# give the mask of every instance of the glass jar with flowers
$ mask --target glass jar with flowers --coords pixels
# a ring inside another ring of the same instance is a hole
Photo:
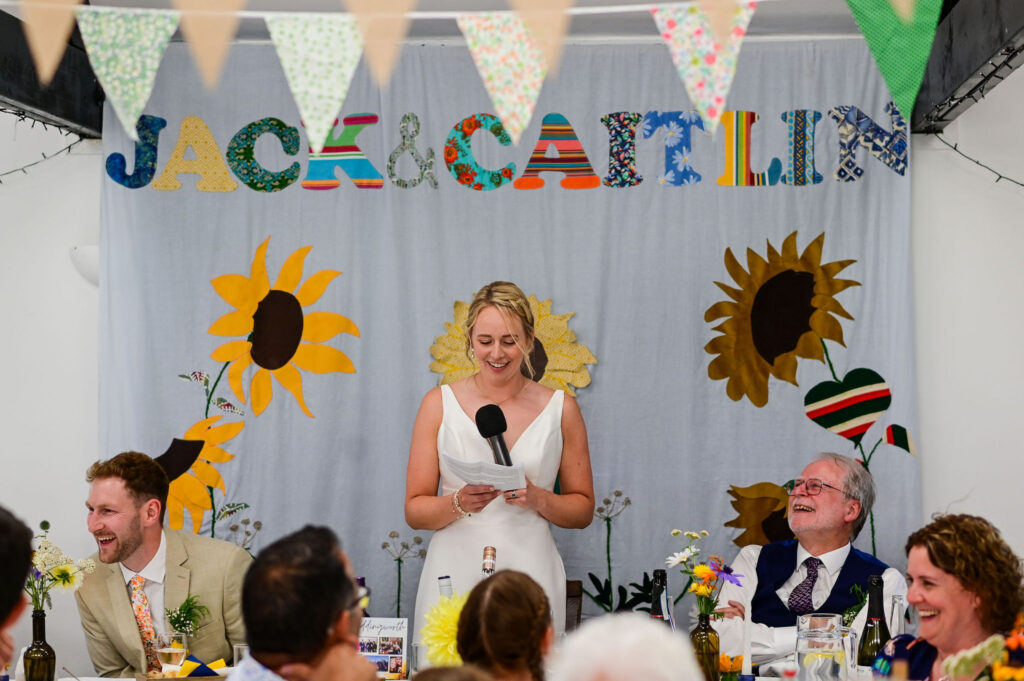
[[[698,624],[690,633],[691,642],[706,681],[720,681],[720,637],[709,621],[715,614],[720,586],[727,581],[740,586],[741,575],[737,574],[718,556],[710,556],[707,562],[698,562],[696,557],[700,554],[699,541],[709,535],[705,529],[699,532],[674,529],[671,536],[686,538],[687,546],[665,559],[667,567],[680,567],[680,572],[689,578],[683,593],[694,593],[697,599],[698,613]]]
[[[73,560],[48,539],[49,523],[45,520],[40,523],[42,534],[35,537],[36,544],[25,589],[30,598],[33,610],[32,617],[33,632],[31,645],[27,649],[24,658],[25,681],[53,681],[56,661],[55,650],[46,642],[45,625],[45,607],[52,607],[51,591],[55,586],[66,591],[73,591],[77,589],[85,575],[93,572],[96,566],[91,559]]]

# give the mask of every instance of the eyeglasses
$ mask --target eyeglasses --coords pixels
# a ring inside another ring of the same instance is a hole
[[[359,608],[361,610],[365,610],[369,607],[371,591],[370,588],[363,586],[359,586],[356,591],[356,597],[349,607],[349,609]]]
[[[815,496],[820,494],[823,487],[837,491],[847,496],[851,496],[842,489],[823,482],[820,479],[814,478],[808,479],[796,479],[788,481],[782,485],[789,496],[795,495],[796,489],[802,485],[805,490],[805,494],[809,496]]]

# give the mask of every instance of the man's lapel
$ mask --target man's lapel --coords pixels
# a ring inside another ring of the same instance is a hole
[[[139,669],[146,669],[146,662],[140,634],[128,590],[119,563],[114,563],[105,566],[107,573],[105,578],[114,626],[127,647],[131,650],[135,658],[133,665]]]
[[[178,608],[189,595],[190,575],[188,564],[188,555],[180,534],[176,531],[170,530],[165,530],[167,545],[165,581],[165,607],[172,610]]]

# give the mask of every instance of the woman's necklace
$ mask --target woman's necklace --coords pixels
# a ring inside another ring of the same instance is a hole
[[[531,382],[524,377],[522,387],[514,393],[500,400],[495,400],[491,397],[481,388],[479,380],[479,373],[474,375],[474,384],[481,396],[488,400],[490,404],[500,405],[517,397],[523,393],[529,384]]]

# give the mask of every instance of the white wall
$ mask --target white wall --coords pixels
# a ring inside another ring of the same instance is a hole
[[[1002,529],[1018,553],[1024,553],[1024,525],[1016,522],[1016,506],[1024,465],[1013,452],[1024,437],[1024,421],[1017,414],[1024,402],[1018,393],[1024,382],[1024,362],[1017,356],[1024,333],[1024,218],[1024,189],[995,179],[931,138],[915,135],[912,159],[913,211],[920,423],[916,433],[924,487],[921,520],[936,511],[970,512],[986,516]],[[0,393],[0,430],[5,436],[0,473],[0,501],[34,526],[45,517],[55,525],[51,537],[76,558],[92,552],[93,545],[84,528],[85,467],[97,457],[97,290],[76,274],[67,254],[71,246],[98,242],[99,188],[104,169],[97,145],[91,144],[7,179],[0,186],[0,317],[5,322],[0,338],[4,388]],[[947,135],[967,152],[1010,175],[1024,180],[1024,139],[1014,114],[1024,109],[1024,75],[1015,74],[947,129]],[[18,167],[66,144],[65,139],[0,114],[0,171]],[[71,595],[58,594],[48,621],[48,636],[58,653],[58,663],[82,675],[91,673]],[[14,632],[20,643],[28,638],[29,627],[26,617]]]

